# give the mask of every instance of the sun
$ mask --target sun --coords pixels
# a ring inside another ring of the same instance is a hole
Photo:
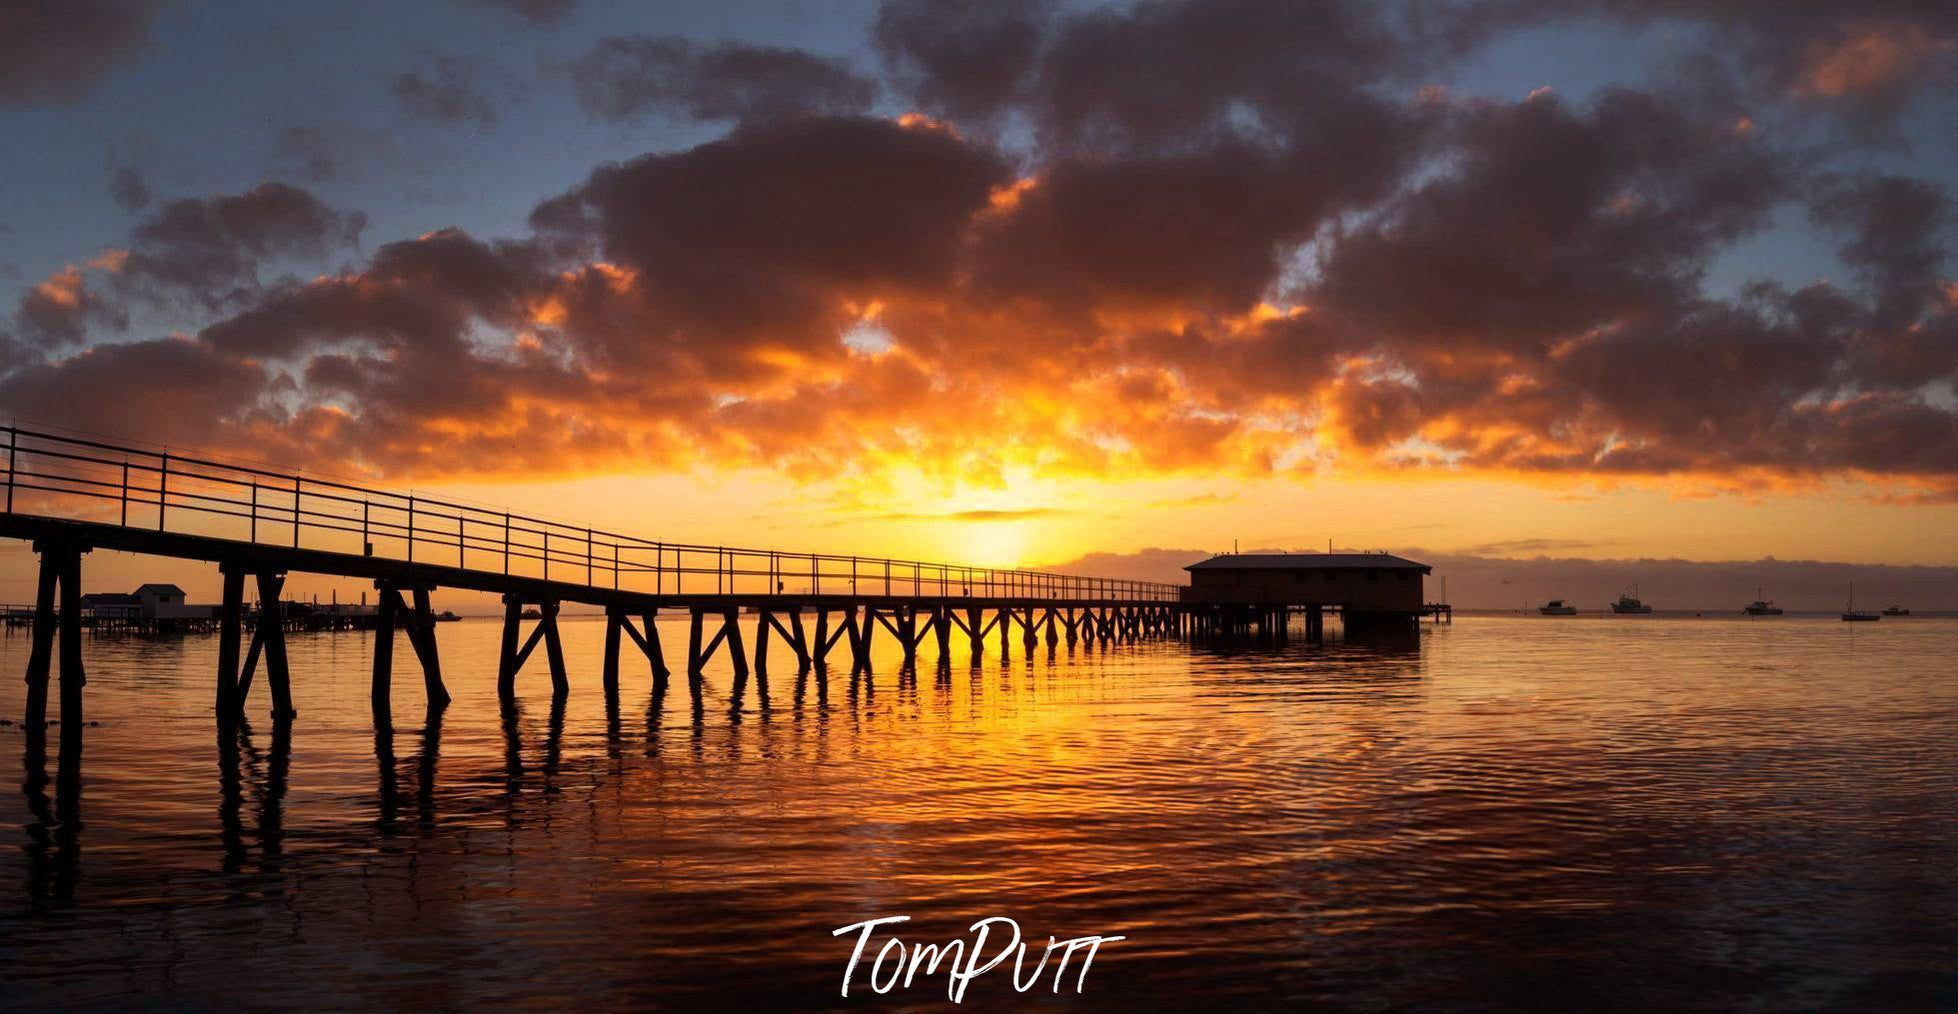
[[[945,525],[941,541],[951,552],[950,558],[970,562],[977,566],[1000,568],[1018,567],[1025,557],[1031,525],[1023,521],[984,521],[980,522],[953,522]]]

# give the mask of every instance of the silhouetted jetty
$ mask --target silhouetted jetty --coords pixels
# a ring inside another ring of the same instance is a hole
[[[1190,585],[863,557],[667,543],[487,508],[225,461],[7,427],[6,505],[0,536],[31,540],[41,562],[35,605],[7,609],[8,622],[32,626],[27,722],[45,722],[47,683],[59,660],[62,721],[81,719],[82,561],[95,548],[217,563],[223,598],[206,615],[183,605],[182,621],[209,624],[220,636],[214,701],[221,723],[240,717],[261,661],[276,717],[293,714],[284,636],[294,630],[369,629],[375,632],[371,692],[377,722],[388,723],[396,632],[413,646],[431,708],[447,703],[430,596],[439,587],[494,593],[505,605],[497,679],[500,696],[513,698],[516,677],[541,646],[556,695],[569,691],[558,620],[566,602],[600,607],[606,620],[603,680],[607,695],[616,695],[623,644],[643,655],[657,684],[671,675],[655,621],[663,610],[689,618],[685,671],[693,683],[723,648],[738,681],[767,668],[774,643],[802,669],[826,668],[832,655],[847,654],[852,671],[867,671],[879,630],[898,642],[906,666],[914,665],[922,645],[935,643],[941,667],[959,639],[978,657],[994,639],[1004,660],[1017,640],[1029,655],[1043,638],[1048,645],[1246,634],[1283,641],[1293,615],[1304,615],[1307,639],[1321,640],[1327,615],[1338,615],[1348,630],[1407,630],[1430,609],[1420,591],[1428,566],[1385,554],[1297,554],[1245,568],[1246,556],[1196,564]],[[294,571],[372,580],[377,594],[372,607],[310,607],[281,600],[284,581]],[[246,583],[273,609],[247,610]],[[753,656],[741,620],[752,616]],[[1234,576],[1248,568],[1262,572],[1256,581]]]

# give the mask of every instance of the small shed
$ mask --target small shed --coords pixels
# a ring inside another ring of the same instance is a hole
[[[145,583],[133,593],[140,599],[145,616],[152,620],[207,620],[216,617],[216,607],[209,605],[187,605],[185,590],[171,583]]]
[[[1423,579],[1433,567],[1384,552],[1330,553],[1224,554],[1187,566],[1192,585],[1184,590],[1184,601],[1198,603],[1234,603],[1273,606],[1337,606],[1346,614],[1366,613],[1419,615],[1424,601]]]

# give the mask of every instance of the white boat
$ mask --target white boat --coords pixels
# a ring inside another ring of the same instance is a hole
[[[1539,608],[1541,614],[1547,616],[1575,616],[1579,612],[1575,606],[1567,604],[1565,600],[1555,598]]]
[[[1761,590],[1757,587],[1757,599],[1744,607],[1744,613],[1751,616],[1778,616],[1783,614],[1783,610],[1772,602],[1761,597]]]
[[[1617,614],[1649,614],[1653,611],[1651,606],[1642,602],[1637,593],[1638,587],[1634,585],[1630,592],[1622,593],[1616,602],[1612,603],[1612,611]]]
[[[1882,615],[1888,617],[1906,617],[1911,615],[1911,610],[1894,604],[1881,610]]]

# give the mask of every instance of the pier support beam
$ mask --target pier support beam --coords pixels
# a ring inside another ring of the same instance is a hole
[[[377,605],[371,698],[371,704],[378,721],[386,722],[391,715],[392,675],[395,631],[398,627],[408,638],[423,671],[426,702],[429,709],[438,711],[451,701],[442,679],[429,586],[411,586],[389,581],[376,581]],[[413,606],[401,595],[404,588],[411,593]],[[506,640],[512,633],[506,628]],[[505,684],[499,679],[499,691]]]
[[[551,600],[533,601],[514,595],[505,595],[505,615],[500,654],[498,684],[499,697],[506,700],[513,698],[516,676],[540,641],[544,643],[552,675],[554,696],[565,696],[569,689],[557,619],[560,603]],[[529,636],[518,646],[525,605],[533,605],[539,610],[536,624]],[[382,605],[383,613],[388,609],[385,600]]]
[[[410,632],[423,668],[427,706],[431,709],[445,708],[451,699],[442,680],[436,634],[436,623],[431,604],[431,590],[425,586],[412,589],[413,607],[413,625]]]
[[[771,630],[796,654],[798,670],[806,669],[810,664],[810,653],[800,616],[799,610],[786,610],[791,622],[785,623],[782,618],[783,613],[772,609],[763,609],[758,612],[755,657],[755,670],[766,673],[767,648]]]
[[[849,636],[853,651],[855,646],[855,637],[852,632],[851,613],[846,609],[842,614],[842,619],[832,634],[829,629],[829,616],[830,610],[826,607],[818,607],[816,628],[812,651],[812,661],[815,666],[826,669],[828,655],[837,642]]]
[[[731,663],[738,678],[747,678],[750,670],[739,626],[739,610],[734,608],[715,610],[721,618],[721,628],[702,649],[702,636],[704,619],[709,610],[696,606],[691,611],[688,673],[691,680],[698,681],[707,662],[724,642],[728,645]]]
[[[57,648],[60,665],[60,714],[65,742],[71,724],[78,735],[82,720],[82,687],[86,684],[81,651],[80,558],[88,550],[67,542],[37,542],[33,548],[41,557],[29,660],[26,675],[27,695],[24,725],[35,731],[45,726],[48,684]]]
[[[221,568],[222,590],[219,619],[218,663],[215,705],[220,727],[228,727],[242,712],[242,703],[238,693],[239,669],[239,641],[241,635],[244,581],[246,574],[243,569],[234,566]]]
[[[632,617],[624,607],[615,605],[607,608],[607,625],[603,677],[604,690],[608,697],[616,694],[618,685],[619,657],[622,634],[629,638],[649,661],[656,688],[664,683],[671,674],[663,660],[663,654],[655,622],[656,610],[648,610],[639,617],[644,631],[635,626]]]
[[[267,682],[272,698],[272,716],[274,720],[288,719],[296,716],[291,697],[281,593],[286,575],[275,571],[263,571],[255,574],[259,603],[259,613],[236,685],[235,698],[237,713],[242,715],[259,661],[263,655]]]

